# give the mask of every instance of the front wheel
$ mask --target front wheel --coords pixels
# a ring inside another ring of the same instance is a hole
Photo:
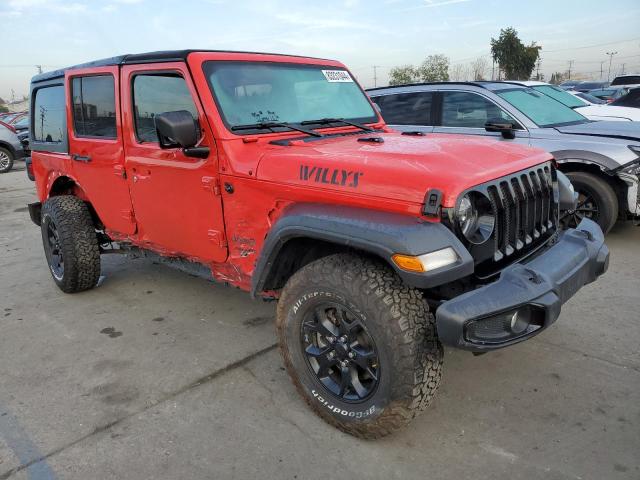
[[[437,338],[434,318],[420,291],[407,287],[387,265],[352,255],[337,254],[312,262],[294,274],[283,289],[277,311],[277,327],[280,350],[287,370],[300,394],[317,414],[329,423],[350,434],[364,438],[379,438],[407,424],[430,403],[440,383],[443,358],[443,350]]]
[[[605,234],[609,232],[614,225],[618,217],[618,200],[612,187],[603,179],[593,174],[585,172],[569,172],[565,173],[573,185],[575,190],[578,194],[578,202],[576,211],[566,212],[562,219],[563,225],[567,228],[575,228],[583,218],[588,218],[598,223]]]
[[[4,148],[0,147],[0,173],[4,173],[8,172],[12,169],[14,161],[14,157],[12,153],[8,150]]]

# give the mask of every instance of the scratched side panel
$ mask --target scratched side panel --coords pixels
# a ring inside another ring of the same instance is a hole
[[[328,195],[326,189],[313,186],[284,185],[278,183],[248,178],[227,176],[223,175],[221,181],[233,186],[233,193],[223,192],[223,200],[229,252],[228,263],[212,264],[213,275],[217,280],[227,282],[246,290],[250,290],[250,280],[265,239],[275,221],[281,216],[286,207],[294,203],[318,203],[367,208],[420,217],[420,204],[416,204],[355,194],[351,189],[340,192],[331,191]]]

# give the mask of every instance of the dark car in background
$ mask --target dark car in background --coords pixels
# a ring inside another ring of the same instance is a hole
[[[530,88],[509,82],[439,82],[372,89],[367,92],[378,106],[387,124],[408,134],[444,133],[489,136],[511,142],[541,148],[552,153],[563,171],[570,179],[579,195],[578,209],[568,212],[564,219],[567,226],[575,226],[583,216],[597,221],[605,232],[610,231],[617,219],[640,218],[638,186],[640,170],[640,122],[590,121],[579,113],[556,100]]]
[[[616,100],[625,96],[630,90],[628,87],[608,87],[604,88],[596,89],[588,91],[589,94],[606,102],[610,103]]]
[[[640,108],[640,87],[636,88],[632,88],[626,95],[619,98],[610,103],[612,104],[610,105],[617,106],[632,107],[636,108]]]
[[[605,88],[609,86],[609,82],[595,81],[582,81],[573,87],[573,91],[574,90],[581,92],[589,92],[592,90]]]
[[[559,87],[565,90],[570,90],[574,89],[574,87],[581,83],[581,81],[575,80],[568,80],[564,82],[562,82],[559,86]]]

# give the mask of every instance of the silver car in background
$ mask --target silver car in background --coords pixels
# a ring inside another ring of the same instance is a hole
[[[504,82],[441,82],[372,89],[367,92],[380,109],[384,119],[391,127],[406,132],[478,135],[500,137],[506,142],[513,142],[540,148],[552,153],[563,171],[570,179],[579,195],[577,209],[565,213],[563,220],[567,226],[576,226],[583,217],[591,218],[599,224],[604,232],[608,232],[618,219],[640,218],[639,176],[640,172],[640,122],[626,122],[591,121],[572,109],[552,98],[525,86]]]
[[[14,129],[0,122],[0,173],[6,173],[12,169],[14,161],[24,156],[24,148]]]

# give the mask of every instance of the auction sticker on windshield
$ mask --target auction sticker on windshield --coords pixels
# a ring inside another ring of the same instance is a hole
[[[321,70],[328,82],[353,82],[353,80],[350,76],[348,72],[343,70]]]

